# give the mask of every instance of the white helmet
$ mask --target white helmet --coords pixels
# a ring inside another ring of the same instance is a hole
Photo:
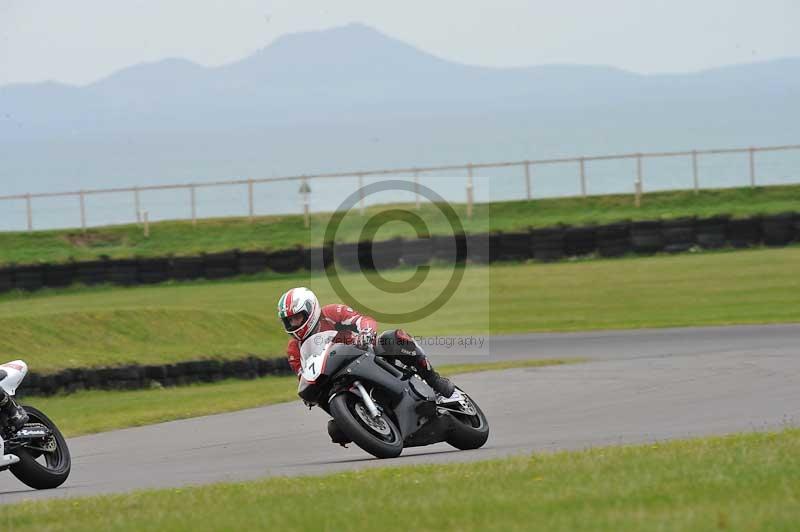
[[[315,333],[319,322],[321,312],[318,299],[312,291],[304,287],[292,288],[282,295],[278,303],[278,315],[282,322],[287,333],[302,341],[307,337]],[[291,320],[292,317],[300,315],[303,321]]]

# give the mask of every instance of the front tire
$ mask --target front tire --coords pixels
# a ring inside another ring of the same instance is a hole
[[[464,394],[467,400],[476,413],[474,415],[450,413],[453,420],[453,426],[450,433],[446,439],[447,443],[460,450],[470,450],[482,447],[488,439],[489,433],[489,425],[486,417],[478,405],[468,396]]]
[[[378,458],[393,458],[400,455],[403,449],[403,443],[401,433],[391,419],[384,415],[377,420],[371,419],[362,401],[356,395],[349,393],[341,393],[333,398],[330,404],[330,411],[340,430],[363,450]]]
[[[13,451],[21,460],[10,467],[11,473],[25,484],[34,489],[50,489],[58,487],[66,481],[71,469],[71,459],[65,439],[55,424],[43,413],[37,409],[29,406],[23,406],[30,418],[30,423],[39,423],[47,427],[52,432],[52,437],[55,442],[55,450],[48,452],[42,452],[24,448]],[[37,461],[37,457],[44,462]]]

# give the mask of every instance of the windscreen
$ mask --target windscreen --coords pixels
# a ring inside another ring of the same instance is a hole
[[[301,363],[304,367],[307,359],[320,355],[326,347],[335,337],[337,333],[335,330],[317,333],[313,335],[305,340],[302,345],[300,352],[301,358]]]

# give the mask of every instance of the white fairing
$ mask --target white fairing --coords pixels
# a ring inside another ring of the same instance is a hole
[[[301,346],[300,355],[300,359],[303,379],[310,382],[314,382],[321,374],[325,366],[325,362],[328,355],[327,349],[331,344],[337,333],[336,331],[325,331],[313,335],[305,340]]]
[[[16,390],[25,377],[28,371],[28,366],[23,360],[16,360],[0,365],[0,369],[4,371],[7,375],[4,379],[0,381],[0,386],[11,396],[15,395]]]
[[[0,381],[0,387],[10,395],[15,395],[16,390],[28,372],[28,365],[20,359],[0,365],[0,368],[8,375]],[[0,436],[0,469],[4,469],[20,461],[18,456],[11,454],[5,454],[4,449],[4,441]]]
[[[4,454],[4,442],[1,436],[0,438],[0,469],[3,469],[18,462],[19,462],[19,457],[13,454]]]

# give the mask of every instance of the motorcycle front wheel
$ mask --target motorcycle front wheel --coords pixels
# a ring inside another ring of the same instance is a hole
[[[340,430],[363,450],[378,458],[391,458],[399,456],[403,449],[403,443],[400,431],[388,416],[384,415],[373,418],[360,398],[350,393],[341,393],[333,398],[330,404],[330,411]]]
[[[43,413],[37,409],[29,406],[22,406],[30,417],[29,424],[37,423],[46,426],[51,432],[50,438],[42,443],[40,448],[23,447],[12,452],[18,456],[20,461],[10,467],[11,473],[21,481],[30,487],[36,489],[50,489],[58,487],[65,482],[69,475],[71,467],[71,457],[65,439],[55,424]]]

